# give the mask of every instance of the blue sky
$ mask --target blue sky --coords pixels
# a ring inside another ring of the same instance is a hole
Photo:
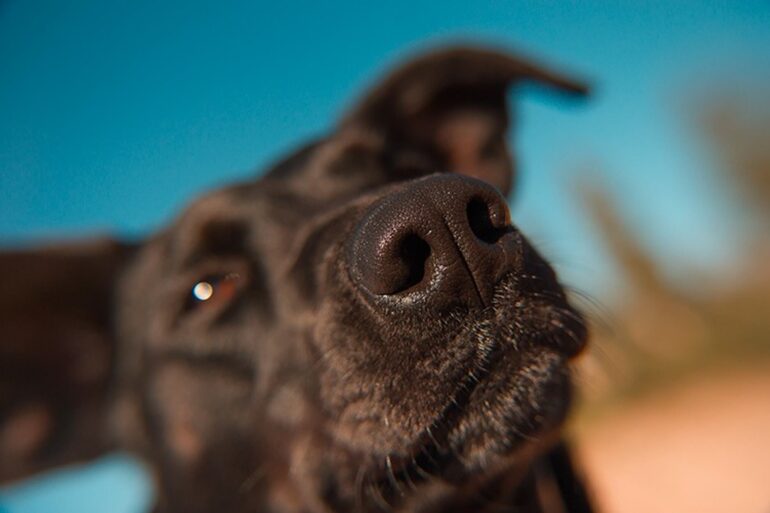
[[[527,88],[519,104],[519,128],[514,138],[524,177],[513,208],[514,218],[557,265],[567,282],[596,294],[613,286],[611,264],[568,190],[577,175],[587,172],[597,177],[615,195],[631,227],[672,276],[699,268],[717,274],[732,256],[738,205],[728,203],[720,192],[723,186],[710,172],[711,162],[693,138],[684,115],[707,84],[754,78],[758,70],[770,70],[770,2],[479,1],[297,2],[252,2],[62,1],[0,0],[0,243],[4,246],[44,239],[107,233],[138,237],[166,223],[190,199],[209,188],[249,176],[308,137],[324,132],[361,89],[407,52],[445,42],[478,41],[516,50],[588,79],[596,85],[595,99],[584,104],[565,103]]]

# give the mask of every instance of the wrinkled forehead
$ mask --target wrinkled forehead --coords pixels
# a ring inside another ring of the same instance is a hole
[[[365,195],[399,179],[381,158],[381,142],[365,134],[344,134],[311,144],[275,165],[260,176],[210,192],[194,201],[187,207],[172,228],[177,244],[184,247],[218,246],[239,239],[248,241],[248,234],[252,234],[259,240],[288,239],[300,229],[325,212],[337,209]]]
[[[163,237],[166,253],[174,265],[183,266],[192,264],[208,256],[222,256],[247,254],[268,242],[284,240],[303,213],[303,204],[288,199],[282,192],[267,186],[263,180],[256,179],[213,191],[192,202],[166,232]]]

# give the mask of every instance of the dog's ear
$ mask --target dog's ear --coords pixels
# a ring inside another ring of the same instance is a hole
[[[125,261],[133,251],[132,246],[101,240],[0,253],[0,426],[0,481],[18,478],[53,466],[91,458],[111,448],[112,441],[107,429],[107,418],[111,395],[114,347],[112,334],[113,296],[116,279]]]
[[[578,81],[519,58],[486,49],[459,47],[427,54],[416,58],[397,69],[376,87],[369,91],[355,108],[342,120],[341,129],[366,129],[383,135],[390,148],[398,151],[405,150],[412,156],[426,160],[433,171],[451,171],[465,174],[490,182],[506,195],[511,191],[515,177],[514,162],[505,142],[509,121],[506,93],[509,87],[521,82],[533,82],[572,96],[587,95],[587,86]]]

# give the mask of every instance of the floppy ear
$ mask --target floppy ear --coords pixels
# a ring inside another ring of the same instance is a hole
[[[511,190],[515,176],[513,159],[507,147],[505,138],[509,123],[506,93],[508,87],[523,81],[536,83],[573,96],[584,96],[588,93],[587,85],[513,56],[481,48],[457,47],[419,56],[397,69],[376,87],[369,91],[360,102],[343,120],[341,129],[367,129],[383,135],[389,148],[402,151],[403,158],[412,160],[409,165],[426,165],[434,171],[450,171],[469,175],[491,183],[507,196]]]
[[[106,240],[95,241],[28,250],[0,252],[0,481],[19,478],[49,467],[94,457],[111,448],[112,441],[106,426],[111,395],[114,346],[112,333],[113,291],[116,278],[132,250],[130,246]]]

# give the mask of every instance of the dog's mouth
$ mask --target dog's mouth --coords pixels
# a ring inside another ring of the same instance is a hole
[[[572,392],[569,363],[586,345],[587,333],[582,316],[568,304],[560,287],[554,282],[546,286],[540,280],[535,287],[530,287],[519,278],[501,282],[492,305],[464,336],[472,338],[476,351],[473,362],[439,416],[419,434],[408,450],[387,456],[376,465],[373,475],[384,495],[402,495],[423,481],[437,477],[452,482],[461,482],[468,475],[501,463],[528,448],[549,443],[550,436],[563,422],[571,402]]]

